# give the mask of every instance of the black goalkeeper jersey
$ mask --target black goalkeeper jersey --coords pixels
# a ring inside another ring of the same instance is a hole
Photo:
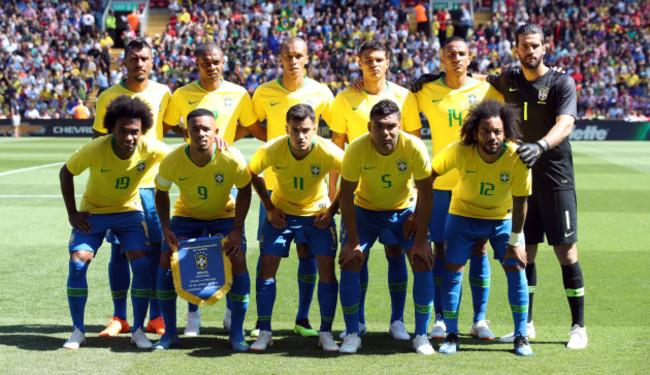
[[[575,118],[577,114],[577,102],[575,82],[571,77],[551,69],[544,75],[533,82],[529,82],[525,77],[521,69],[513,69],[500,74],[488,76],[487,80],[504,95],[505,101],[514,105],[521,110],[521,127],[524,142],[533,143],[545,136],[556,123],[556,117],[560,115],[570,115]],[[569,190],[575,187],[571,146],[567,138],[556,147],[547,151],[533,167],[533,189]]]

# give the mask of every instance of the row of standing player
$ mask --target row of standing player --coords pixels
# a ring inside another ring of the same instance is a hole
[[[200,81],[187,86],[177,91],[171,101],[169,111],[165,111],[163,100],[161,100],[160,110],[165,112],[166,125],[174,124],[174,116],[178,124],[180,117],[178,111],[188,111],[197,106],[212,108],[225,138],[233,137],[230,142],[244,134],[239,127],[231,126],[239,119],[241,124],[251,124],[246,128],[259,138],[264,138],[257,121],[245,118],[253,113],[261,120],[267,117],[267,128],[269,132],[269,138],[277,137],[278,131],[282,126],[273,126],[274,123],[281,124],[283,120],[278,114],[282,114],[292,103],[303,102],[311,104],[316,110],[329,123],[328,117],[334,117],[330,126],[334,132],[333,141],[342,146],[346,140],[351,141],[357,129],[347,128],[348,124],[354,124],[353,115],[364,111],[364,106],[369,107],[380,99],[388,97],[396,101],[401,107],[404,118],[404,129],[410,132],[419,130],[419,119],[412,122],[407,116],[412,113],[413,96],[390,82],[386,82],[385,73],[388,66],[387,51],[369,42],[367,49],[360,51],[360,65],[364,74],[364,92],[356,92],[349,90],[339,95],[333,104],[328,90],[321,92],[318,84],[302,76],[303,68],[308,59],[306,47],[300,39],[292,39],[284,42],[281,60],[285,73],[283,77],[260,87],[253,97],[253,111],[247,110],[246,103],[246,95],[241,95],[241,101],[233,97],[234,85],[220,80],[220,70],[223,66],[222,56],[218,47],[208,45],[197,51],[197,63],[201,77]],[[453,137],[458,137],[458,127],[452,126],[455,120],[460,126],[463,113],[471,103],[480,101],[491,90],[486,90],[487,85],[478,83],[465,75],[468,58],[466,45],[461,39],[446,44],[441,59],[447,70],[447,74],[436,83],[425,85],[425,89],[416,96],[421,108],[429,118],[431,124],[451,124]],[[124,93],[136,96],[152,86],[153,82],[148,82],[146,78],[150,62],[150,52],[141,46],[130,51],[125,59],[129,73],[127,80],[117,90],[123,89]],[[566,288],[574,294],[569,300],[574,318],[574,322],[581,329],[582,301],[582,284],[581,276],[575,278],[576,270],[580,273],[574,246],[570,246],[563,258],[561,249],[555,249],[563,266],[563,273],[568,275],[565,279],[573,280],[575,288]],[[395,338],[405,331],[401,320],[400,305],[403,312],[403,304],[399,300],[404,298],[399,295],[405,295],[400,289],[403,284],[402,278],[391,283],[391,295],[393,302],[393,315],[391,319],[391,332]],[[552,75],[555,81],[556,72],[547,73],[545,65],[541,64],[543,57],[543,47],[539,41],[535,46],[522,47],[521,57],[539,65],[534,68],[524,69],[524,73],[528,70],[535,72],[541,70],[537,74],[545,76]],[[310,259],[298,246],[301,266],[307,272],[299,272],[299,280],[301,301],[310,301],[314,286],[304,288],[300,280],[312,279],[304,275],[315,275],[315,267],[309,265]],[[393,275],[404,275],[405,263],[400,249],[391,249],[391,246],[386,246],[387,257],[389,261],[389,273]],[[550,142],[552,146],[566,141],[566,136],[561,132],[549,131],[549,135],[557,137]],[[478,313],[472,331],[480,336],[484,321]],[[436,121],[434,115],[430,115],[426,109],[436,108],[446,121]],[[442,241],[436,241],[436,257],[440,258],[444,254]],[[547,96],[557,91],[546,86],[535,92],[539,96],[545,91]],[[444,138],[433,128],[434,138],[434,155],[437,151],[436,141]],[[426,88],[437,89],[441,99],[435,99]],[[467,88],[481,85],[482,93],[468,92]],[[361,303],[360,332],[364,330],[363,308]],[[456,103],[447,103],[454,97],[453,93],[463,97]],[[367,286],[367,278],[362,269],[361,282],[362,286]],[[527,134],[525,123],[528,119],[524,111],[524,140]],[[302,326],[297,324],[296,332],[303,333]],[[578,330],[578,336],[585,336],[583,341],[586,345],[586,335]],[[558,125],[563,125],[565,134],[567,125],[557,120]],[[476,282],[485,290],[485,281]],[[440,327],[442,319],[437,319],[436,327]],[[569,228],[575,228],[575,223],[568,222]],[[527,47],[534,57],[528,57]],[[531,102],[523,102],[523,109],[527,106]],[[527,269],[527,274],[530,268],[535,266],[533,262]],[[436,277],[437,287],[441,278]],[[513,87],[509,87],[505,90],[513,91]],[[540,148],[546,146],[542,140]],[[437,317],[441,316],[437,307]],[[336,109],[331,111],[330,104]],[[532,33],[533,38],[539,34]],[[98,109],[102,108],[98,101]],[[576,259],[571,263],[573,255]],[[568,265],[569,271],[564,272]],[[365,118],[363,125],[367,120],[367,114]],[[445,191],[450,189],[435,189]],[[579,305],[574,310],[573,305]],[[548,99],[552,103],[558,102]],[[344,115],[346,107],[348,113]],[[305,318],[306,314],[301,306]],[[571,177],[569,184],[573,183]],[[110,100],[110,96],[104,98]],[[530,281],[531,276],[527,275]],[[365,108],[366,113],[369,108]]]

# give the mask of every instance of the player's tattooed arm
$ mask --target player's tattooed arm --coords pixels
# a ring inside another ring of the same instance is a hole
[[[276,228],[279,229],[285,228],[287,224],[285,214],[282,210],[274,206],[271,200],[267,190],[265,182],[263,178],[251,172],[252,178],[251,182],[257,193],[266,211],[268,220],[271,225]]]
[[[179,241],[174,233],[170,228],[170,202],[169,195],[168,191],[163,191],[156,188],[155,195],[155,202],[156,208],[163,233],[164,238],[167,244],[170,249],[175,249],[178,245]]]
[[[228,235],[223,249],[226,255],[232,259],[233,258],[237,257],[241,250],[242,246],[243,230],[244,222],[250,207],[252,192],[251,185],[250,183],[245,186],[238,189],[235,206],[235,215],[232,229]]]
[[[70,172],[65,164],[60,171],[60,178],[61,190],[68,215],[69,222],[74,229],[86,233],[90,232],[93,228],[86,218],[91,216],[91,214],[87,212],[78,212],[76,206],[74,184],[74,175]]]

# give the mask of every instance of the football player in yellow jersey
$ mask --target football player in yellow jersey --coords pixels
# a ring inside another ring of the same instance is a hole
[[[464,267],[477,242],[489,240],[497,258],[501,261],[507,278],[509,299],[515,327],[515,354],[528,356],[533,354],[527,339],[528,286],[524,270],[526,259],[523,229],[527,206],[527,199],[532,190],[531,172],[519,158],[517,140],[521,137],[518,114],[514,108],[495,100],[486,100],[471,109],[462,127],[460,141],[451,144],[437,155],[432,162],[434,180],[455,168],[459,171],[459,180],[454,189],[445,228],[445,236],[448,244],[443,285],[443,312],[447,330],[445,342],[439,349],[440,353],[455,354],[459,347],[458,323],[460,290]]]
[[[407,89],[386,80],[386,74],[390,64],[389,49],[379,41],[368,41],[359,46],[358,63],[363,73],[363,90],[358,90],[353,87],[340,92],[336,97],[332,108],[332,122],[330,126],[332,133],[332,142],[344,149],[346,141],[350,143],[364,134],[368,133],[368,120],[370,112],[374,105],[381,100],[388,99],[396,103],[400,109],[402,121],[402,130],[419,138],[422,125],[420,120],[417,102],[414,95]],[[410,340],[403,321],[403,317],[407,291],[408,273],[405,258],[402,250],[398,244],[385,243],[381,237],[379,241],[385,244],[385,254],[389,263],[388,270],[388,280],[392,309],[389,332],[393,338],[401,340]],[[366,262],[361,269],[362,294],[359,308],[360,324],[360,334],[366,333],[365,313],[365,298],[368,285],[368,270]],[[338,173],[331,172],[330,177],[330,197],[335,196]],[[348,333],[344,331],[339,337],[344,338]]]
[[[165,126],[180,126],[182,121],[193,109],[202,108],[211,111],[215,117],[216,125],[219,130],[218,136],[231,145],[246,133],[237,130],[242,127],[251,132],[255,137],[264,141],[266,140],[266,131],[259,124],[253,113],[250,96],[244,88],[222,79],[222,72],[225,63],[222,50],[216,43],[208,42],[200,45],[195,51],[196,65],[199,71],[199,80],[177,89],[172,96],[168,109],[165,114],[164,121]],[[188,321],[184,334],[196,337],[200,331],[200,312],[197,305],[189,304]],[[227,298],[227,306],[223,323],[225,329],[229,331],[230,321],[230,300]],[[237,194],[235,189],[232,194]],[[223,148],[218,144],[219,149]]]
[[[165,127],[180,126],[181,120],[186,118],[191,111],[197,108],[204,108],[213,112],[216,120],[216,125],[219,130],[219,136],[231,145],[247,132],[238,132],[238,122],[258,139],[266,140],[265,129],[259,125],[251,107],[251,100],[245,88],[222,79],[222,73],[225,62],[221,48],[215,42],[207,42],[200,45],[195,51],[196,65],[199,71],[199,80],[177,89],[172,96],[168,109],[165,113],[164,119]]]
[[[74,327],[70,339],[64,344],[64,348],[76,349],[85,342],[84,311],[88,293],[86,275],[89,264],[101,244],[107,230],[113,231],[129,261],[133,276],[131,287],[134,321],[131,341],[140,348],[150,348],[151,344],[144,332],[144,323],[151,292],[150,248],[147,232],[147,226],[138,194],[138,188],[142,179],[159,163],[169,148],[161,142],[141,137],[153,124],[151,112],[145,101],[122,95],[111,102],[104,117],[104,126],[110,135],[95,139],[70,156],[60,173],[61,188],[69,219],[73,228],[69,243],[70,257],[68,283],[68,299]],[[91,170],[79,211],[76,206],[74,194],[74,176],[81,174],[86,168]]]
[[[286,112],[295,104],[308,104],[314,109],[317,122],[320,116],[330,125],[331,119],[331,106],[334,98],[328,87],[305,76],[304,69],[309,59],[307,45],[303,39],[295,37],[284,39],[281,45],[279,59],[283,69],[283,75],[275,80],[267,82],[257,88],[253,96],[253,109],[260,122],[266,119],[266,128],[268,140],[272,140],[278,137],[286,135]],[[308,316],[315,286],[317,267],[315,259],[309,255],[307,248],[304,244],[296,244],[299,260],[299,265],[297,278],[299,289],[299,303],[294,332],[303,336],[318,336],[318,332],[312,329],[309,323]],[[276,178],[273,170],[267,170],[264,177],[267,189],[272,193],[276,186]],[[258,237],[265,217],[264,206],[260,205]],[[254,337],[260,332],[257,326],[251,333]]]
[[[463,119],[472,105],[491,98],[503,101],[503,97],[496,89],[486,82],[479,81],[467,76],[467,68],[471,59],[467,44],[463,38],[451,37],[445,41],[441,51],[440,59],[445,71],[439,79],[424,84],[415,94],[420,109],[427,117],[430,127],[434,157],[446,147],[459,139]],[[434,253],[436,260],[433,271],[435,290],[435,322],[430,337],[438,339],[444,337],[446,330],[442,314],[441,290],[444,271],[445,247],[445,224],[453,189],[458,180],[458,170],[453,170],[436,179],[434,187],[434,205],[429,226],[431,239],[434,243]],[[486,319],[486,311],[490,287],[490,270],[487,249],[484,244],[478,244],[471,257],[469,278],[474,308],[474,318],[470,333],[482,339],[491,340],[496,336],[489,329]]]
[[[143,38],[137,38],[130,41],[125,48],[124,65],[127,71],[126,80],[114,85],[99,95],[96,104],[96,115],[93,126],[93,138],[104,135],[107,131],[104,126],[104,117],[108,106],[112,100],[119,96],[124,95],[141,99],[149,106],[153,117],[153,126],[143,135],[148,139],[161,141],[167,129],[163,129],[163,115],[168,105],[171,95],[168,87],[148,79],[153,63],[151,48]],[[154,202],[154,179],[157,173],[157,165],[141,180],[140,191],[140,196],[147,224],[151,250],[152,292],[150,304],[149,321],[145,331],[160,334],[164,333],[164,323],[158,307],[155,284],[162,233]],[[109,230],[107,238],[112,248],[108,271],[114,309],[113,317],[106,328],[100,333],[100,337],[112,337],[122,332],[128,332],[129,328],[126,313],[127,296],[130,272],[128,262],[122,252],[118,241]]]
[[[275,277],[281,258],[288,256],[291,242],[302,243],[317,260],[319,277],[318,296],[321,314],[321,324],[319,332],[319,345],[326,351],[338,351],[338,346],[334,341],[331,330],[337,302],[338,286],[334,271],[337,246],[336,227],[333,219],[338,209],[338,198],[331,203],[324,183],[330,169],[340,170],[344,152],[328,141],[315,135],[318,126],[313,108],[306,104],[297,104],[290,108],[286,116],[286,135],[275,139],[256,151],[248,167],[253,176],[253,184],[267,212],[267,218],[263,221],[260,243],[260,267],[256,285],[258,320],[260,324],[260,335],[250,349],[261,351],[272,345],[271,319],[276,293]],[[277,184],[273,194],[269,196],[264,180],[258,175],[270,168],[276,171]]]
[[[371,109],[368,132],[351,143],[345,154],[341,175],[340,199],[343,224],[345,228],[339,260],[341,269],[340,298],[346,326],[346,335],[339,351],[345,353],[354,353],[362,346],[359,334],[359,305],[361,294],[360,271],[375,240],[381,236],[388,243],[397,244],[407,252],[414,276],[413,296],[415,305],[415,337],[412,345],[418,354],[433,355],[434,350],[426,336],[433,303],[433,279],[431,273],[433,265],[433,254],[427,239],[428,227],[432,205],[432,193],[431,168],[427,148],[420,139],[401,131],[400,110],[397,104],[389,100],[382,100]],[[409,232],[402,230],[406,220],[415,220],[414,230]],[[418,190],[416,204],[416,193],[412,185],[413,179]]]
[[[170,262],[171,248],[179,243],[177,238],[195,238],[204,235],[227,234],[227,241],[224,245],[224,252],[231,259],[233,278],[232,287],[228,294],[232,310],[229,344],[234,351],[246,351],[249,347],[243,337],[243,323],[248,306],[250,282],[246,264],[246,243],[243,227],[250,204],[251,195],[250,176],[244,159],[240,152],[232,148],[221,151],[217,150],[214,137],[218,132],[214,115],[210,110],[199,108],[189,113],[186,122],[190,144],[182,146],[173,151],[162,161],[156,181],[156,205],[165,237],[158,276],[159,301],[167,329],[159,342],[154,345],[154,349],[168,349],[179,345],[179,340],[176,331],[176,296]],[[169,216],[170,204],[168,191],[174,183],[180,188],[180,196],[174,207],[173,218]],[[238,192],[235,202],[230,192],[234,185]]]

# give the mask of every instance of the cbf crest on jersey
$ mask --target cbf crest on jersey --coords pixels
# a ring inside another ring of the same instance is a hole
[[[136,168],[138,172],[143,172],[145,170],[146,166],[145,162],[146,161],[142,160],[138,162]]]
[[[397,168],[400,175],[405,173],[407,170],[407,163],[406,159],[402,158],[401,158],[397,160]]]
[[[510,172],[508,171],[503,171],[498,175],[501,177],[499,177],[501,184],[509,184],[510,182]]]
[[[311,163],[310,169],[312,178],[316,178],[320,176],[321,172],[322,169],[320,164],[316,163],[312,164]]]
[[[214,178],[215,182],[217,185],[221,185],[224,183],[225,179],[225,177],[222,171],[217,171]]]
[[[549,91],[550,89],[547,87],[543,87],[538,90],[538,98],[540,102],[545,102],[548,97]]]
[[[227,97],[225,98],[224,99],[224,104],[225,108],[229,108],[233,105],[233,101],[232,98],[228,97]]]

